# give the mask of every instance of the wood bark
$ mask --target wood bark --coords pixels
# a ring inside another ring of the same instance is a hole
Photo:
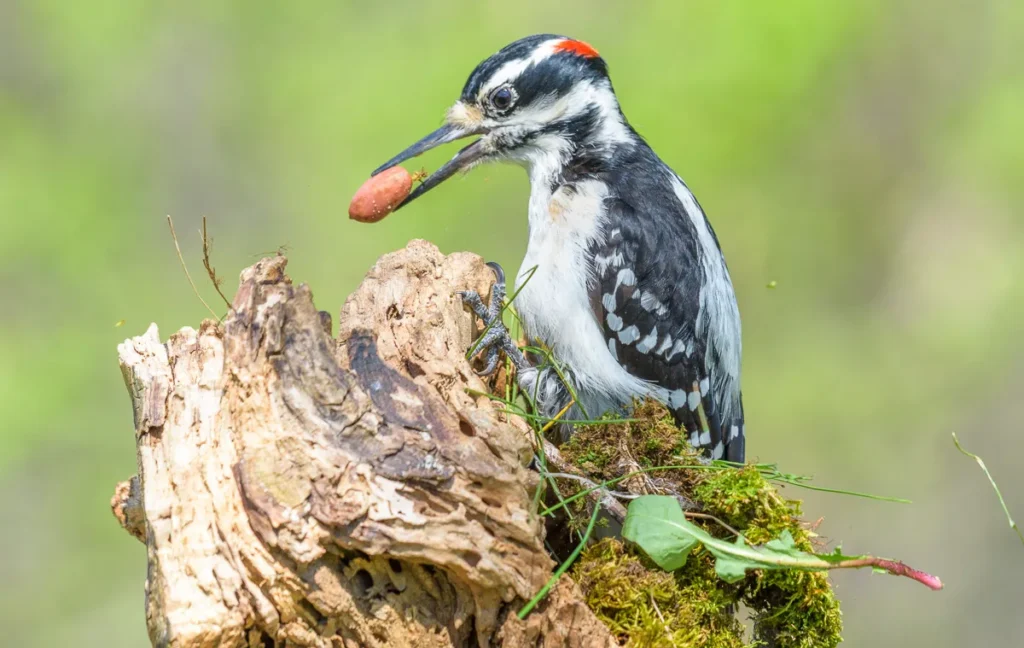
[[[315,308],[310,288],[289,281],[283,256],[264,259],[242,272],[232,309],[223,322],[204,321],[197,331],[186,327],[162,341],[155,325],[117,348],[133,407],[139,474],[118,486],[111,504],[120,523],[147,546],[145,613],[151,640],[156,646],[416,646],[614,646],[614,639],[584,604],[575,585],[565,576],[537,610],[521,622],[515,612],[547,582],[554,566],[544,547],[543,523],[532,507],[539,476],[528,468],[533,449],[524,425],[505,418],[489,399],[469,393],[488,391],[463,356],[478,329],[454,291],[472,288],[485,295],[494,277],[478,256],[462,253],[445,256],[429,243],[415,240],[404,250],[382,257],[341,310],[338,339],[331,338],[331,316]]]

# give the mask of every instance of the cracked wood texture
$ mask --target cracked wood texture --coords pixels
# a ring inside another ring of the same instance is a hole
[[[139,473],[116,488],[111,507],[121,524],[147,546],[145,609],[150,638],[155,646],[321,646],[326,647],[615,646],[613,638],[582,602],[578,588],[565,576],[538,609],[522,622],[514,613],[545,584],[555,566],[543,547],[543,524],[530,508],[539,477],[526,467],[533,451],[524,426],[504,419],[488,399],[471,397],[465,390],[487,391],[463,357],[477,329],[454,292],[468,287],[486,295],[493,276],[478,256],[463,253],[444,256],[430,243],[417,241],[380,259],[341,311],[338,340],[331,337],[331,316],[316,309],[309,287],[292,284],[285,273],[285,257],[268,258],[243,271],[232,310],[222,324],[206,320],[198,330],[184,328],[163,343],[155,326],[117,348],[133,407]]]

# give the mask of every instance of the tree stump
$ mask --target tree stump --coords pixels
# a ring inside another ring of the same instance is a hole
[[[531,502],[539,477],[526,467],[533,452],[527,427],[505,418],[489,399],[472,397],[466,390],[488,391],[463,356],[478,330],[454,291],[472,288],[486,295],[493,276],[478,256],[462,253],[444,256],[430,243],[415,240],[406,249],[382,257],[341,310],[338,340],[331,338],[331,316],[315,308],[310,288],[289,281],[283,256],[264,259],[243,271],[233,306],[223,323],[207,320],[196,330],[184,327],[163,343],[155,326],[118,346],[121,369],[133,404],[139,474],[118,486],[111,504],[121,525],[147,545],[146,612],[150,637],[155,646],[447,647],[452,646],[615,646],[615,640],[584,604],[576,586],[565,576],[537,609],[522,621],[515,614],[549,580],[554,565],[544,548],[543,525]]]

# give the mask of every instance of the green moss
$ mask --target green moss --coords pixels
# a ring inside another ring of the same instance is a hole
[[[591,478],[600,481],[611,479],[640,468],[694,463],[697,455],[689,445],[674,423],[671,415],[665,407],[655,401],[648,400],[636,404],[632,417],[634,421],[623,423],[602,423],[577,426],[570,440],[560,448],[564,458],[587,473]],[[658,473],[656,477],[689,483],[692,478],[689,471],[666,471]]]
[[[742,529],[748,540],[755,544],[762,544],[779,536],[783,530],[790,530],[799,548],[806,551],[812,550],[807,529],[801,524],[801,511],[800,502],[783,498],[773,485],[764,478],[756,468],[747,465],[744,469],[720,471],[705,475],[693,490],[694,496],[708,512],[720,518],[735,528]]]
[[[594,612],[629,646],[744,647],[742,628],[731,613],[741,602],[750,609],[755,621],[755,644],[783,648],[835,647],[841,640],[841,614],[826,573],[789,570],[754,572],[741,582],[729,585],[716,576],[711,555],[698,549],[683,568],[672,574],[664,573],[633,549],[613,540],[605,540],[586,550],[572,571]],[[636,404],[633,422],[579,426],[570,441],[561,448],[564,457],[596,481],[605,481],[644,467],[675,465],[683,467],[635,477],[620,483],[618,488],[642,492],[664,487],[698,503],[701,509],[741,531],[753,544],[762,544],[789,530],[800,549],[813,552],[814,533],[801,520],[800,502],[783,497],[754,467],[713,471],[696,468],[697,456],[664,407],[652,401]],[[695,519],[706,531],[724,538],[731,535],[713,520]]]
[[[755,612],[757,636],[780,648],[829,647],[837,645],[841,640],[842,623],[839,606],[825,573],[794,570],[780,570],[754,573],[746,579],[742,600]],[[740,529],[753,544],[762,544],[779,536],[785,529],[791,533],[798,548],[805,551],[814,551],[812,532],[801,522],[800,502],[783,498],[771,483],[767,482],[755,468],[749,466],[743,469],[718,472],[705,478],[694,490],[695,497],[707,511]]]
[[[744,594],[744,602],[756,612],[755,623],[757,637],[781,648],[832,648],[841,642],[842,624],[841,613],[826,573],[791,570],[781,570],[764,572],[749,576]]]
[[[580,586],[588,605],[625,646],[632,648],[651,648],[672,647],[743,648],[742,628],[727,610],[733,599],[717,595],[717,587],[707,587],[704,573],[698,580],[683,572],[709,571],[713,579],[713,569],[702,565],[700,560],[691,561],[692,568],[674,574],[666,573],[649,564],[617,540],[606,539],[587,549],[573,568],[572,575]]]

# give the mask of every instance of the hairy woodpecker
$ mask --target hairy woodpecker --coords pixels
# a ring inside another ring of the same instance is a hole
[[[634,397],[652,396],[667,405],[692,442],[714,458],[744,461],[744,420],[740,386],[741,324],[733,287],[717,238],[697,200],[677,174],[663,162],[628,123],[614,94],[605,61],[586,42],[548,34],[526,37],[507,46],[475,67],[455,104],[448,111],[444,125],[377,169],[376,174],[444,143],[475,135],[481,136],[427,178],[402,202],[404,206],[457,172],[487,161],[506,160],[525,166],[531,183],[528,248],[516,281],[521,290],[514,304],[528,336],[543,342],[566,371],[582,410],[592,416],[628,405]],[[489,308],[472,292],[461,296],[490,327],[478,347],[485,350],[489,372],[496,366],[500,349],[516,364],[519,383],[527,393],[536,394],[539,406],[551,415],[570,402],[569,390],[550,366],[534,366],[520,352],[499,319],[505,293],[504,273],[493,263],[497,278]]]

